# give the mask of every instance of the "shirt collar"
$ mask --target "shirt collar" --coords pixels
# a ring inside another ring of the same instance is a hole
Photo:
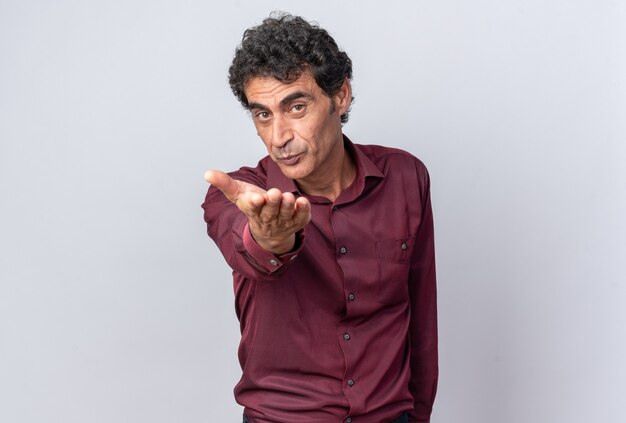
[[[355,180],[345,191],[355,189],[360,195],[365,185],[365,179],[368,177],[383,178],[384,176],[380,169],[362,152],[358,146],[352,143],[346,135],[343,135],[344,147],[354,160],[357,168],[357,172]],[[294,181],[286,177],[275,162],[268,156],[267,179],[267,188],[276,188],[283,192],[287,192],[298,193],[302,195]]]
[[[344,135],[344,145],[346,149],[355,161],[357,168],[357,178],[361,180],[360,182],[364,181],[366,177],[372,177],[383,178],[384,174],[380,170],[364,152],[362,152],[358,145],[353,144],[348,138],[348,137]]]

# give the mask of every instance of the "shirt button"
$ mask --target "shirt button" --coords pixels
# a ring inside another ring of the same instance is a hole
[[[346,254],[347,252],[347,248],[344,246],[343,245],[340,249],[341,254]]]
[[[350,334],[346,333],[344,333],[343,338],[347,341],[351,338]]]
[[[352,423],[352,421],[351,417],[347,417],[346,422],[347,423]]]
[[[401,246],[402,250],[407,250],[408,246],[404,241]]]
[[[269,261],[272,266],[277,266],[278,264],[278,262],[276,260],[272,259]]]
[[[349,386],[353,386],[354,385],[354,381],[353,379],[349,379],[347,382],[347,383]]]
[[[297,255],[298,254],[294,255],[289,259],[292,261],[296,259],[297,257]]]
[[[355,294],[353,293],[349,293],[348,298],[350,301],[354,301],[355,299]]]

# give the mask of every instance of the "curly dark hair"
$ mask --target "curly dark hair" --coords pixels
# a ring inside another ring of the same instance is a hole
[[[248,102],[244,90],[245,84],[254,77],[272,77],[287,83],[295,81],[304,70],[309,70],[318,85],[329,98],[338,92],[345,80],[352,78],[352,62],[346,53],[340,50],[332,37],[315,23],[310,23],[301,17],[275,11],[262,24],[248,29],[244,33],[241,45],[236,49],[235,56],[229,71],[229,81],[232,91],[244,107],[248,108]],[[346,123],[349,117],[347,112],[341,115],[341,122]],[[333,101],[331,105],[333,111],[335,106]]]

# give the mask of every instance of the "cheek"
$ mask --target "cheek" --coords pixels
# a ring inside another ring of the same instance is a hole
[[[311,121],[300,121],[294,129],[294,134],[296,138],[307,144],[309,149],[318,150],[318,140],[319,136],[323,133],[323,126],[321,126],[315,122]]]
[[[262,141],[266,151],[269,156],[275,161],[275,160],[274,156],[272,152],[271,145],[268,143],[261,137],[261,141]]]
[[[256,127],[257,131],[257,134],[261,140],[264,145],[266,149],[270,150],[270,138],[267,129],[258,127]]]

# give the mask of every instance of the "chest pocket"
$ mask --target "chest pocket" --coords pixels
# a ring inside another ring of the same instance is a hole
[[[376,243],[376,253],[379,261],[404,262],[409,262],[415,242],[415,236],[409,237],[397,239],[380,241]]]
[[[379,272],[378,299],[381,303],[388,305],[396,305],[408,302],[408,279],[410,268],[412,252],[415,247],[415,236],[396,239],[383,240],[376,243],[376,253],[378,261]]]

